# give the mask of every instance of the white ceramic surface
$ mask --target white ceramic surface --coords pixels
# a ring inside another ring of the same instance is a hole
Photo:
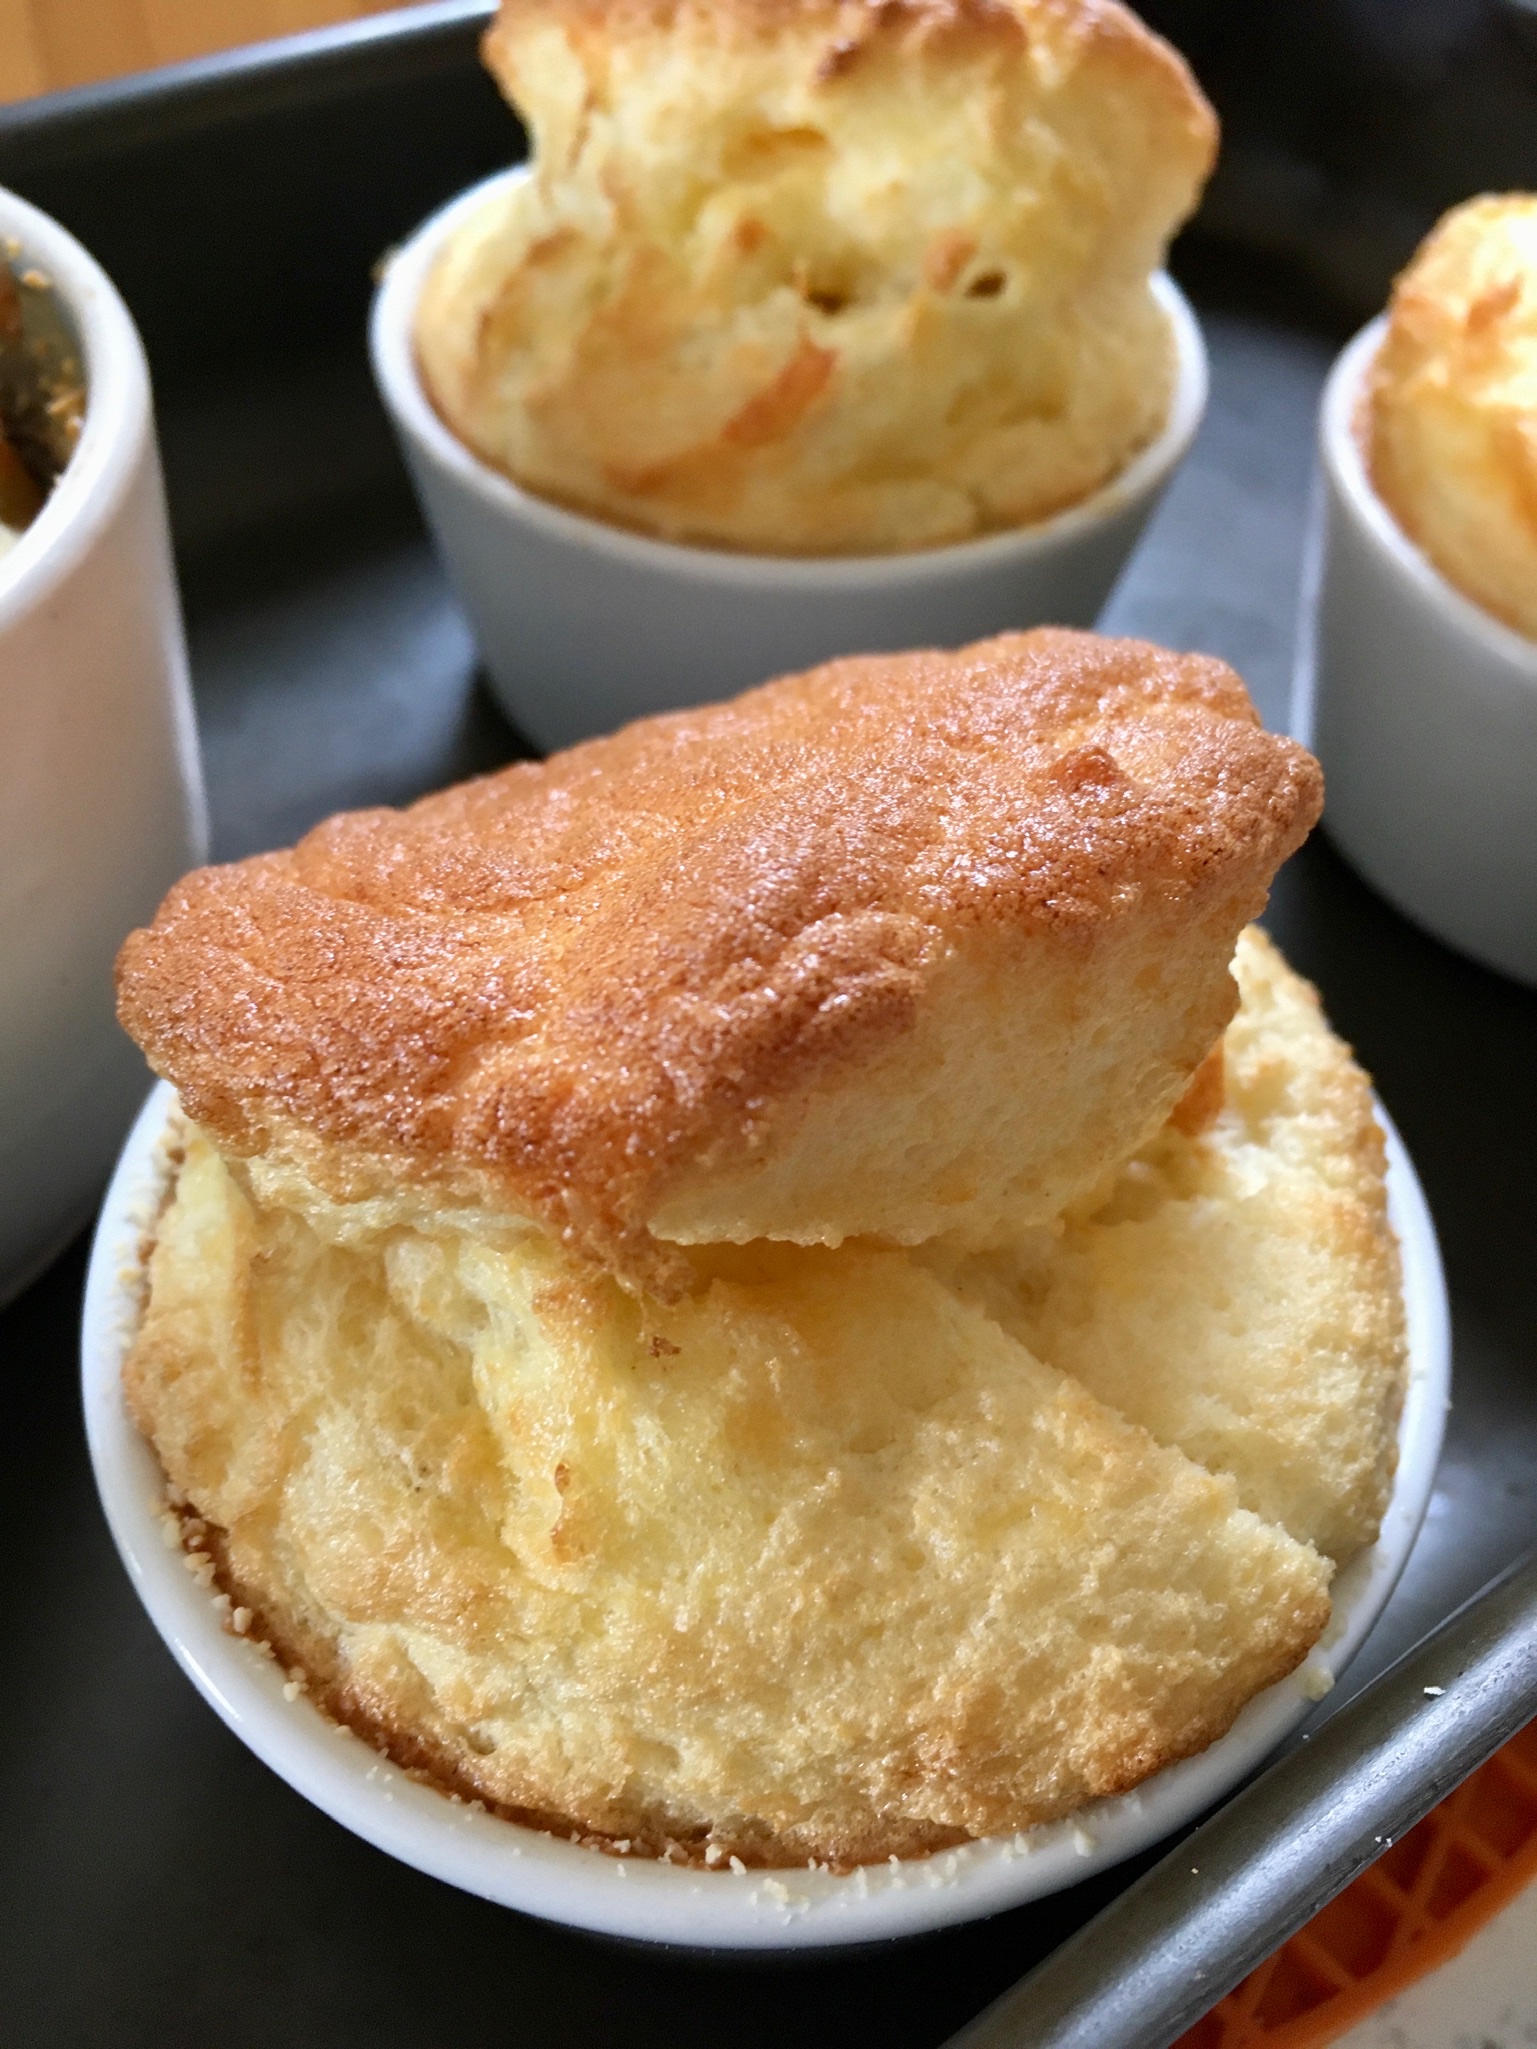
[[[1207,358],[1196,318],[1172,281],[1160,276],[1156,287],[1177,339],[1178,377],[1169,419],[1159,438],[1093,498],[1037,525],[956,545],[901,555],[813,559],[756,555],[673,544],[603,523],[534,496],[479,460],[444,425],[423,392],[415,367],[412,326],[421,283],[454,224],[517,171],[473,188],[432,218],[392,258],[374,305],[370,335],[374,372],[445,564],[474,629],[490,680],[509,714],[532,741],[551,749],[656,710],[719,698],[772,676],[844,653],[962,643],[1009,627],[1091,624],[1199,425],[1207,393]]]
[[[1537,984],[1537,644],[1497,620],[1453,587],[1400,528],[1371,483],[1354,428],[1361,392],[1386,323],[1379,319],[1360,332],[1339,358],[1326,387],[1319,421],[1322,476],[1304,593],[1293,729],[1320,756],[1326,779],[1325,828],[1354,866],[1397,907],[1443,940],[1507,974]]]
[[[145,1086],[144,1062],[114,1021],[110,967],[127,930],[148,918],[172,881],[203,857],[206,837],[200,773],[144,353],[130,316],[108,278],[72,236],[14,195],[0,191],[0,238],[15,238],[67,306],[81,340],[88,394],[83,432],[71,461],[36,519],[0,563],[0,1302],[16,1291],[80,1226],[103,1183]]]
[[[291,1785],[356,1834],[414,1867],[478,1895],[548,1919],[613,1935],[688,1945],[748,1949],[814,1948],[901,1936],[974,1919],[1067,1887],[1143,1848],[1189,1820],[1243,1779],[1302,1719],[1359,1647],[1398,1579],[1424,1514],[1439,1453],[1450,1380],[1447,1307],[1434,1230],[1409,1158],[1388,1126],[1391,1212],[1404,1254],[1410,1361],[1398,1475],[1380,1541],[1339,1574],[1331,1629],[1301,1670],[1252,1702],[1225,1739],[1124,1796],[1087,1807],[1073,1820],[908,1863],[840,1876],[822,1872],[704,1872],[612,1857],[472,1811],[414,1783],[355,1738],[343,1737],[302,1697],[284,1698],[284,1674],[251,1644],[224,1631],[211,1597],[164,1538],[159,1464],[129,1422],[120,1392],[120,1364],[139,1311],[139,1244],[158,1209],[165,1173],[163,1138],[173,1097],[163,1084],[153,1093],[131,1135],[104,1206],[88,1278],[83,1331],[84,1404],[92,1461],[112,1533],[142,1602],[186,1673],[230,1728]]]

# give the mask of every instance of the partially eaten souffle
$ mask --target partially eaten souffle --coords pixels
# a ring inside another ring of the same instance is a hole
[[[1385,335],[1374,365],[1363,432],[1372,482],[1404,530],[1464,595],[1521,633],[1537,640],[1537,195],[1520,192],[1474,198],[1444,215],[1395,284]]]
[[[189,876],[122,955],[121,1014],[183,1101],[175,1182],[159,1225],[126,1392],[222,1589],[327,1711],[442,1787],[602,1846],[701,1861],[858,1863],[1024,1828],[1121,1789],[1219,1737],[1251,1695],[1297,1666],[1326,1624],[1333,1566],[1374,1537],[1391,1482],[1404,1361],[1399,1280],[1369,1089],[1310,994],[1248,922],[1321,801],[1311,757],[1263,731],[1230,670],[1139,644],[1046,630],[945,653],[847,660],[391,811],[336,818],[287,852]]]
[[[1195,205],[1215,153],[1215,120],[1180,58],[1114,0],[507,0],[484,45],[491,69],[529,128],[529,174],[495,192],[455,233],[421,295],[415,338],[424,383],[447,424],[479,455],[533,491],[607,520],[677,540],[769,553],[869,553],[930,547],[1040,519],[1093,493],[1161,429],[1176,368],[1170,326],[1150,287],[1171,236]]]

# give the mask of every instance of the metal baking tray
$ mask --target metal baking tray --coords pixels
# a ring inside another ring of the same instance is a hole
[[[198,1701],[152,1633],[112,1552],[87,1473],[74,1385],[83,1246],[77,1246],[0,1318],[0,2038],[14,2047],[456,2049],[730,2041],[741,2049],[933,2049],[1038,1965],[1026,1991],[978,2025],[986,2043],[1159,2045],[1349,1871],[1383,1820],[1413,1813],[1537,1707],[1537,1587],[1520,1576],[1458,1624],[1438,1655],[1472,1674],[1455,1717],[1417,1718],[1412,1664],[1352,1708],[1351,1697],[1537,1539],[1537,996],[1459,959],[1397,917],[1317,838],[1280,878],[1268,921],[1369,1067],[1418,1164],[1440,1229],[1454,1307],[1455,1401],[1435,1502],[1402,1584],[1345,1684],[1319,1710],[1314,1737],[1204,1826],[1200,1858],[1223,1886],[1183,1885],[1158,1851],[1049,1901],[872,1955],[808,1958],[778,1967],[603,1945],[459,1895],[355,1841],[262,1768]],[[484,6],[450,3],[0,112],[0,179],[64,220],[115,275],[144,331],[154,371],[219,858],[285,841],[336,807],[401,800],[524,751],[479,684],[471,641],[433,560],[367,376],[362,330],[375,259],[442,199],[523,152],[519,131],[475,61]],[[1206,322],[1215,372],[1210,413],[1193,454],[1111,604],[1105,624],[1232,659],[1272,723],[1285,724],[1316,399],[1330,356],[1440,203],[1513,173],[1442,152],[1406,199],[1391,158],[1323,167],[1337,201],[1324,234],[1275,163],[1308,164],[1316,69],[1274,61],[1265,128],[1248,117],[1232,9],[1174,0],[1149,10],[1232,95],[1228,184],[1176,263]],[[1412,13],[1421,34],[1488,30],[1473,0]],[[1307,9],[1255,3],[1248,29],[1281,44]]]

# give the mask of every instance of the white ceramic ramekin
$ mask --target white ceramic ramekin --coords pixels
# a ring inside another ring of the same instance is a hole
[[[9,193],[0,191],[0,237],[20,244],[19,263],[39,269],[51,283],[80,338],[87,392],[83,431],[70,461],[40,513],[0,564],[0,1301],[12,1294],[79,1228],[104,1181],[145,1085],[144,1061],[115,1023],[111,971],[116,948],[133,925],[146,921],[173,880],[206,855],[202,786],[144,351],[126,306],[93,258],[51,219]]]
[[[1447,1408],[1450,1358],[1446,1297],[1433,1227],[1411,1163],[1388,1125],[1390,1213],[1402,1247],[1409,1337],[1409,1378],[1394,1491],[1379,1541],[1338,1575],[1331,1629],[1301,1670],[1250,1703],[1225,1739],[1124,1796],[1096,1803],[1069,1821],[927,1858],[841,1876],[819,1871],[709,1872],[613,1857],[473,1811],[413,1782],[356,1738],[342,1737],[303,1696],[285,1697],[285,1674],[249,1642],[226,1632],[212,1596],[165,1537],[160,1467],[126,1415],[119,1382],[123,1356],[140,1312],[140,1246],[158,1211],[167,1171],[164,1143],[173,1094],[161,1084],[134,1128],[106,1201],[91,1262],[83,1327],[84,1404],[92,1461],[109,1524],[140,1598],[182,1668],[226,1724],[288,1783],[353,1832],[408,1864],[472,1893],[550,1920],[615,1936],[703,1947],[758,1950],[812,1949],[909,1935],[982,1917],[1068,1887],[1144,1848],[1187,1822],[1239,1783],[1303,1719],[1361,1645],[1399,1577],[1428,1504]]]
[[[1364,386],[1386,324],[1381,318],[1360,332],[1339,357],[1326,387],[1320,414],[1321,479],[1303,598],[1293,729],[1319,755],[1326,777],[1325,829],[1354,866],[1397,907],[1441,939],[1509,975],[1537,984],[1537,644],[1500,622],[1455,588],[1404,533],[1371,483],[1357,429]]]
[[[415,310],[426,273],[455,225],[516,171],[472,189],[430,219],[391,259],[372,311],[373,371],[451,579],[471,621],[492,687],[519,728],[538,745],[552,749],[658,709],[716,699],[764,679],[845,653],[960,643],[1012,627],[1091,624],[1200,424],[1207,391],[1207,361],[1196,316],[1167,276],[1155,284],[1175,337],[1179,372],[1169,418],[1160,436],[1094,497],[1037,525],[943,548],[896,555],[807,559],[738,553],[661,541],[583,516],[527,492],[470,453],[436,414],[418,379],[412,336]]]

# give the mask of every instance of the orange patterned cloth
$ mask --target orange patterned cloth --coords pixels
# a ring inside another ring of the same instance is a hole
[[[1522,1731],[1359,1877],[1181,2038],[1179,2049],[1322,2049],[1395,1994],[1454,1955],[1537,1875],[1537,1725],[1536,1721]]]

